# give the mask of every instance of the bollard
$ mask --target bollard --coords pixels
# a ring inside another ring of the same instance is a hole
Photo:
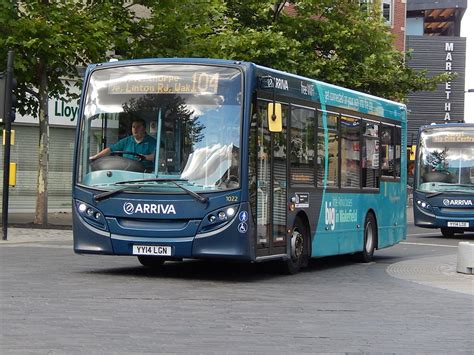
[[[474,243],[464,242],[460,242],[458,245],[457,269],[457,273],[473,274],[474,268]]]

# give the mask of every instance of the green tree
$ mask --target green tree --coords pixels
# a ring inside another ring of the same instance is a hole
[[[143,26],[143,30],[133,43],[119,52],[125,58],[168,57],[196,57],[207,56],[209,50],[203,50],[209,37],[221,32],[227,24],[225,17],[226,1],[218,0],[207,0],[203,1],[189,0],[140,0],[139,3],[148,9],[149,17],[141,19]]]
[[[446,74],[430,78],[423,72],[416,71],[406,66],[404,53],[397,51],[393,45],[394,38],[384,22],[378,6],[362,9],[358,0],[307,0],[291,1],[297,13],[289,14],[284,1],[272,0],[212,0],[200,2],[189,0],[143,1],[152,10],[144,42],[138,41],[132,52],[124,52],[125,57],[174,57],[205,57],[252,61],[262,65],[310,77],[399,101],[403,101],[409,93],[421,90],[435,90],[436,84],[448,79]]]
[[[4,62],[8,49],[15,51],[15,73],[18,83],[19,112],[23,114],[28,113],[39,119],[39,158],[35,223],[46,224],[48,207],[48,181],[49,141],[48,98],[63,95],[74,97],[68,90],[67,79],[78,79],[77,67],[93,62],[105,60],[106,51],[123,46],[141,24],[134,20],[134,13],[123,6],[123,1],[108,2],[99,0],[77,1],[55,1],[51,0],[31,1],[16,1],[0,0],[0,7],[0,60]]]
[[[301,0],[292,2],[297,12],[296,16],[281,10],[285,1],[267,1],[265,5],[260,1],[254,1],[249,12],[242,11],[240,1],[228,1],[232,17],[238,20],[234,27],[234,31],[240,34],[238,50],[236,54],[245,59],[259,58],[263,55],[266,59],[263,64],[280,69],[395,100],[403,101],[411,91],[435,89],[437,83],[447,79],[445,75],[429,79],[424,72],[417,72],[406,66],[404,54],[395,49],[393,45],[394,38],[385,23],[377,6],[362,11],[359,1],[335,0]],[[229,43],[228,35],[217,39],[218,43]],[[251,49],[256,53],[246,50]]]

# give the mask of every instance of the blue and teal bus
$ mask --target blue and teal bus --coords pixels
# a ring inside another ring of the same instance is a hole
[[[253,262],[276,260],[287,273],[295,273],[312,258],[342,254],[353,254],[365,262],[370,261],[375,250],[393,245],[406,238],[406,170],[406,158],[402,148],[406,146],[406,108],[402,104],[247,62],[204,59],[180,59],[173,58],[123,61],[91,65],[86,72],[80,108],[73,178],[73,228],[75,253],[84,254],[135,255],[144,266],[158,267],[168,260],[219,258]],[[156,144],[152,168],[143,163],[144,156],[132,151],[116,151],[93,161],[89,158],[129,135],[131,122],[138,117],[145,122],[147,132]]]
[[[466,231],[474,232],[474,124],[454,123],[423,126],[419,129],[418,146],[415,164],[415,173],[413,199],[414,223],[419,227],[440,229],[443,237],[452,237],[457,233],[462,233]]]

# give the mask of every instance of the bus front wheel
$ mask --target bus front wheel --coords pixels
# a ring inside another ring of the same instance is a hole
[[[441,232],[443,236],[443,237],[447,238],[451,238],[454,237],[454,233],[455,234],[453,230],[449,228],[441,228]]]
[[[368,213],[365,219],[364,226],[364,241],[363,250],[355,255],[357,261],[366,263],[371,261],[373,257],[377,241],[377,227],[374,215],[372,213]]]
[[[143,266],[151,268],[159,268],[164,264],[165,260],[159,257],[151,256],[139,256],[137,257],[139,261]]]
[[[306,266],[308,259],[308,236],[307,229],[305,225],[301,220],[302,219],[297,218],[294,225],[293,230],[291,237],[290,244],[290,254],[288,259],[283,262],[283,266],[282,271],[286,274],[296,274],[302,267]]]

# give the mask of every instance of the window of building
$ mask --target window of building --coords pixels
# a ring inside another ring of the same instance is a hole
[[[381,6],[382,4],[382,15],[384,18],[387,24],[392,24],[392,10],[393,12],[392,0],[383,0]]]
[[[379,1],[369,0],[359,0],[360,7],[362,12],[365,12],[369,13],[373,7],[374,3],[376,4],[380,4],[381,8],[380,9],[381,13],[387,24],[392,25],[393,21],[393,0],[383,0]]]

